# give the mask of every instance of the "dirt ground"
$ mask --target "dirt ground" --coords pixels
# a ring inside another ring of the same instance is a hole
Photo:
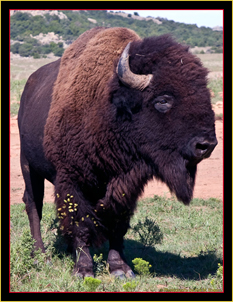
[[[216,198],[223,199],[223,124],[222,120],[216,120],[216,131],[218,143],[210,158],[204,160],[198,165],[195,189],[194,190],[194,198],[201,198],[206,199],[211,197]],[[24,183],[20,166],[20,145],[18,128],[17,123],[17,116],[10,119],[10,200],[11,204],[21,203],[24,190]],[[170,197],[169,189],[166,185],[156,180],[149,182],[144,191],[143,198],[148,197],[152,197],[155,195]],[[45,183],[45,195],[44,202],[53,202],[53,186],[47,180]],[[222,104],[217,104],[214,109],[217,114],[222,113]]]

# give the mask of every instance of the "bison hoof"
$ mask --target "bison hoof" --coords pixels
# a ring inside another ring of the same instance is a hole
[[[93,277],[94,279],[94,274],[90,272],[77,272],[77,271],[73,273],[74,276],[78,278]]]
[[[116,270],[111,273],[111,274],[117,278],[122,279],[129,278],[134,279],[136,277],[132,270],[128,270],[126,273],[122,270]]]
[[[129,278],[133,279],[136,278],[136,277],[133,271],[132,270],[128,270],[126,273],[126,277]]]
[[[116,270],[110,273],[112,274],[112,275],[117,278],[121,279],[125,279],[126,277],[126,276],[123,270]]]

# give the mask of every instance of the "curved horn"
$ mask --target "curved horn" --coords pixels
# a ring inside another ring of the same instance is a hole
[[[148,86],[153,76],[152,74],[144,75],[135,74],[130,70],[129,63],[129,51],[131,42],[129,42],[125,48],[119,60],[116,70],[118,76],[121,82],[125,85],[129,87],[137,89],[142,91],[143,90]]]

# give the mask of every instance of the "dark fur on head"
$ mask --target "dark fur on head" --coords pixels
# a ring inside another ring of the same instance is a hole
[[[203,67],[199,59],[190,53],[187,46],[183,46],[175,41],[168,35],[163,36],[146,38],[144,40],[132,42],[129,59],[131,71],[137,74],[153,74],[154,76],[149,87],[142,92],[127,88],[119,81],[116,74],[111,83],[112,102],[117,108],[117,115],[120,121],[124,120],[131,121],[133,135],[132,140],[137,140],[138,154],[143,158],[149,162],[154,171],[154,176],[167,184],[171,191],[175,193],[178,199],[188,205],[191,200],[195,181],[196,169],[196,165],[188,165],[191,156],[189,148],[191,138],[206,136],[210,141],[215,139],[214,122],[214,115],[211,107],[209,91],[207,87],[207,69]],[[175,100],[172,108],[168,113],[164,114],[153,109],[154,99],[159,96],[166,94],[170,95]]]

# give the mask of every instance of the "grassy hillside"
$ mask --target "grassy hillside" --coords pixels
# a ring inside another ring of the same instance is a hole
[[[185,43],[192,47],[197,46],[202,47],[211,46],[213,51],[217,52],[222,51],[223,35],[221,31],[214,31],[210,28],[204,27],[199,28],[195,25],[180,23],[158,17],[160,25],[153,21],[152,17],[150,21],[143,17],[140,21],[129,14],[125,17],[105,11],[98,10],[76,11],[65,10],[61,11],[67,18],[60,19],[58,15],[51,15],[51,13],[33,16],[27,13],[18,12],[11,16],[10,28],[11,40],[18,41],[17,43],[11,45],[11,52],[18,53],[22,56],[33,56],[37,58],[41,56],[46,56],[49,52],[53,52],[56,56],[61,56],[64,50],[64,46],[62,42],[54,43],[41,44],[38,40],[33,38],[41,33],[46,34],[53,32],[57,35],[62,38],[65,43],[69,45],[80,35],[87,30],[97,26],[116,27],[126,27],[131,29],[138,33],[142,38],[149,36],[170,33],[175,37],[178,42]]]

